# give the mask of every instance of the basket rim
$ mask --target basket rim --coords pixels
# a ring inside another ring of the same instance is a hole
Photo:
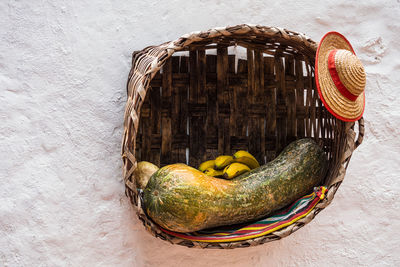
[[[315,53],[317,49],[317,43],[305,34],[279,27],[274,27],[250,24],[239,24],[239,25],[223,27],[217,27],[204,31],[195,31],[185,34],[174,40],[165,42],[155,46],[148,46],[141,50],[135,51],[132,54],[132,67],[127,84],[127,93],[130,93],[129,89],[135,86],[130,86],[131,78],[133,75],[132,69],[140,70],[140,74],[143,76],[147,76],[151,80],[154,76],[171,56],[175,53],[180,51],[192,44],[203,40],[217,38],[217,37],[248,36],[246,35],[261,36],[271,38],[276,38],[282,40],[288,40],[296,42],[303,45],[308,48],[309,52]],[[148,56],[149,63],[143,66],[134,66],[134,63],[139,61],[144,56]]]
[[[171,243],[190,247],[209,248],[233,248],[253,246],[280,239],[291,234],[309,222],[323,209],[330,204],[344,177],[349,162],[353,152],[362,142],[364,133],[364,121],[362,117],[357,121],[359,132],[357,140],[354,130],[355,122],[348,122],[336,121],[337,125],[343,133],[343,145],[340,162],[336,167],[337,175],[327,184],[328,192],[326,198],[322,201],[304,218],[288,226],[267,235],[247,240],[217,243],[195,242],[178,238],[161,231],[159,227],[142,210],[139,195],[133,182],[130,180],[137,163],[135,156],[136,136],[138,129],[141,105],[145,98],[150,82],[165,63],[174,53],[182,50],[191,44],[206,39],[215,38],[219,36],[228,36],[239,35],[244,36],[251,35],[289,39],[302,44],[315,54],[318,45],[304,34],[276,27],[246,24],[219,28],[214,28],[207,31],[199,31],[188,33],[173,41],[163,43],[158,46],[150,46],[132,53],[132,65],[127,84],[128,99],[126,103],[124,129],[121,152],[124,165],[124,171],[125,191],[134,206],[137,206],[137,215],[151,234]],[[133,154],[129,143],[132,138],[128,138],[129,129],[133,129]]]

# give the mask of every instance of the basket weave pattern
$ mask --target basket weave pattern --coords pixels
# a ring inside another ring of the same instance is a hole
[[[314,63],[317,44],[302,34],[280,28],[248,25],[239,25],[231,27],[213,29],[203,32],[195,32],[157,46],[151,46],[133,53],[132,66],[127,84],[128,98],[126,103],[122,152],[124,167],[123,171],[126,193],[137,208],[139,217],[143,222],[147,230],[155,236],[173,243],[190,247],[213,248],[231,248],[253,246],[276,240],[291,234],[309,222],[331,202],[344,177],[346,167],[355,148],[362,142],[364,131],[363,119],[358,120],[358,138],[354,129],[355,123],[346,123],[338,120],[325,110],[318,96],[314,80]],[[140,195],[135,186],[133,174],[138,160],[146,160],[160,166],[177,162],[186,162],[196,168],[200,162],[224,154],[231,154],[240,149],[248,150],[263,164],[276,157],[283,148],[292,141],[304,137],[313,137],[324,149],[330,161],[329,168],[324,184],[329,190],[326,197],[310,214],[293,224],[265,236],[243,241],[220,243],[210,243],[194,242],[177,238],[165,233],[143,212]],[[244,49],[244,55],[235,54],[237,46]]]

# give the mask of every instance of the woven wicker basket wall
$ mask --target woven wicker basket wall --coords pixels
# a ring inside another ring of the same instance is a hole
[[[314,79],[314,63],[317,44],[302,34],[274,27],[240,25],[184,35],[177,40],[154,46],[133,53],[132,67],[127,84],[128,97],[126,106],[122,152],[126,193],[138,210],[138,216],[153,235],[176,244],[206,248],[231,248],[262,244],[289,235],[310,221],[333,200],[334,195],[345,175],[345,169],[355,148],[362,142],[364,130],[363,119],[358,121],[358,139],[354,129],[355,123],[346,123],[338,120],[327,112],[319,98]],[[196,168],[202,161],[243,149],[253,154],[262,164],[274,159],[289,142],[302,137],[313,137],[323,148],[331,162],[324,184],[329,190],[326,198],[306,217],[280,230],[264,236],[244,241],[221,243],[201,243],[176,238],[165,233],[144,213],[132,174],[138,161],[145,160],[160,166],[183,161]]]

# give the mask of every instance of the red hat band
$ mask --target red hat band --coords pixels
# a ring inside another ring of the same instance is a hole
[[[358,96],[351,93],[344,85],[341,81],[335,65],[335,58],[336,52],[339,50],[335,49],[331,51],[330,52],[328,58],[328,70],[329,68],[330,75],[336,87],[342,95],[351,101],[355,101],[356,100]]]

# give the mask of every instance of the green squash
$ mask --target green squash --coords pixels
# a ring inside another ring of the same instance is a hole
[[[261,218],[292,203],[297,199],[312,191],[313,187],[319,185],[324,176],[327,164],[326,156],[320,147],[311,139],[300,139],[288,145],[275,160],[231,180],[220,179],[211,177],[194,168],[181,163],[164,166],[152,175],[144,191],[144,206],[147,213],[156,223],[168,230],[179,232],[191,232],[213,227],[247,222]]]

